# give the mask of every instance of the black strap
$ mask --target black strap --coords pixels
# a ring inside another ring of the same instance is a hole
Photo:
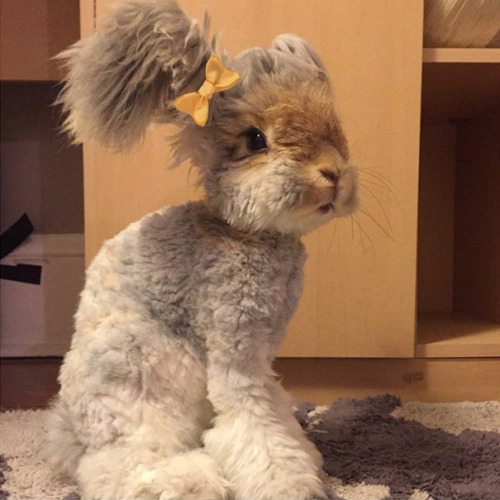
[[[3,233],[0,236],[1,244],[0,259],[5,257],[10,253],[29,237],[34,230],[34,228],[27,214],[23,214],[17,222],[16,222]],[[40,284],[41,280],[42,267],[38,265],[20,264],[14,266],[1,264],[0,267],[0,278],[8,280],[34,284]]]
[[[42,267],[38,265],[20,264],[15,265],[17,266],[5,265],[1,264],[0,267],[0,278],[8,280],[26,283],[39,285],[41,283],[41,279]]]
[[[29,218],[25,212],[17,222],[16,222],[3,233],[1,235],[1,248],[0,259],[2,259],[20,245],[33,232],[34,228]]]

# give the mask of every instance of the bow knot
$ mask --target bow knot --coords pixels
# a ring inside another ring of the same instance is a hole
[[[216,91],[216,89],[215,85],[210,82],[207,79],[200,88],[198,92],[202,98],[203,97],[204,97],[209,100],[212,98]]]
[[[237,84],[241,80],[240,75],[236,72],[226,69],[221,61],[216,55],[212,55],[208,61],[206,67],[206,77],[205,81],[198,91],[186,94],[176,99],[173,104],[175,108],[190,115],[196,124],[202,127],[206,125],[208,119],[209,109],[209,101],[216,92],[227,90]]]

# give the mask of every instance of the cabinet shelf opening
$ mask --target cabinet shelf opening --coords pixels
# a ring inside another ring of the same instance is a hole
[[[495,95],[479,96],[482,101],[481,109],[473,116],[466,115],[459,119],[452,115],[429,122],[424,121],[421,129],[418,248],[417,301],[418,320],[417,324],[416,355],[423,357],[455,357],[500,356],[500,205],[498,195],[500,191],[500,100]],[[428,108],[433,104],[432,99],[422,102]]]

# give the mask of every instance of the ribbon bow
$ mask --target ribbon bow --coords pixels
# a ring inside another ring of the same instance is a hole
[[[209,101],[215,93],[229,89],[238,83],[241,78],[238,72],[227,70],[221,61],[216,55],[212,55],[208,61],[206,67],[206,80],[197,92],[189,93],[181,96],[174,101],[175,108],[190,115],[198,126],[203,127],[207,124],[209,110]]]

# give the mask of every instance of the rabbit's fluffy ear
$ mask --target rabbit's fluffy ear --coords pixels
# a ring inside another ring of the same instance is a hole
[[[66,115],[64,127],[77,143],[92,137],[96,138],[104,144],[120,149],[126,149],[141,138],[151,120],[172,121],[178,114],[171,104],[179,95],[197,88],[203,81],[205,64],[212,52],[207,37],[209,21],[207,15],[203,27],[185,15],[174,0],[127,0],[118,5],[103,21],[102,25],[93,36],[77,43],[59,56],[66,64],[68,72],[59,100]]]
[[[303,61],[309,64],[313,64],[321,70],[326,72],[325,67],[320,57],[306,41],[298,36],[291,34],[284,34],[275,38],[272,43],[271,48],[286,53],[291,54],[299,58]]]

